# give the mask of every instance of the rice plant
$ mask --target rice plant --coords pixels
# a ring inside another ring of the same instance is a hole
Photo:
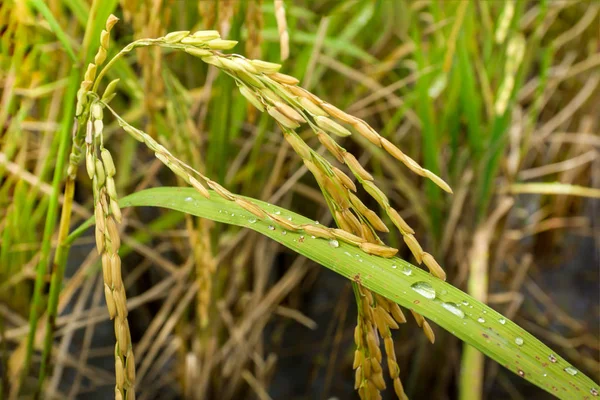
[[[279,315],[310,327],[316,326],[310,318],[283,304],[307,279],[306,258],[332,270],[350,281],[356,312],[340,363],[355,371],[351,384],[361,399],[424,397],[417,380],[424,375],[423,360],[431,358],[439,378],[442,365],[417,338],[412,353],[401,349],[396,332],[410,333],[403,309],[409,311],[426,341],[436,343],[436,324],[463,341],[461,369],[454,376],[460,398],[476,398],[502,390],[514,392],[514,385],[492,365],[484,370],[483,353],[520,378],[560,398],[585,398],[599,394],[591,376],[598,361],[585,354],[595,343],[591,335],[576,350],[560,341],[549,340],[566,352],[566,360],[541,342],[548,338],[525,318],[517,321],[537,337],[511,321],[524,298],[517,290],[525,283],[537,301],[553,304],[526,275],[532,256],[514,248],[528,237],[572,222],[574,228],[591,228],[584,220],[551,220],[549,209],[563,216],[583,199],[599,198],[590,165],[597,160],[593,132],[597,124],[584,109],[599,81],[595,54],[568,53],[556,68],[553,62],[567,43],[597,26],[597,5],[501,3],[319,3],[316,10],[275,0],[271,5],[259,1],[164,5],[141,2],[65,2],[65,7],[38,1],[1,6],[3,67],[1,176],[3,202],[9,205],[2,215],[2,348],[2,396],[75,397],[108,385],[114,398],[236,398],[252,395],[277,399],[277,352],[265,349],[265,331],[284,331],[286,324],[270,322]],[[547,195],[570,194],[533,215],[539,225],[514,230],[519,193]],[[546,118],[560,82],[582,74],[588,77],[565,110]],[[278,281],[272,282],[277,249],[270,239],[301,255]],[[555,138],[540,167],[538,149],[557,129],[579,121],[582,132]],[[98,322],[113,319],[111,346],[96,349],[92,344]],[[373,37],[359,33],[382,20],[387,30],[368,53],[362,48]],[[522,182],[558,173],[567,175],[562,184]],[[580,333],[582,324],[559,309],[556,319]],[[573,29],[551,31],[556,20],[579,18]],[[492,285],[505,283],[507,273],[515,275],[505,296]],[[30,41],[30,30],[42,30],[51,41]],[[295,58],[294,72],[269,60]],[[565,161],[557,150],[570,141],[576,143]],[[92,356],[111,360],[109,368],[91,366]],[[81,355],[69,352],[76,334],[83,343]],[[234,53],[238,40],[243,38],[248,58]],[[486,304],[510,304],[504,316]],[[356,86],[331,79],[332,74],[356,81]],[[449,389],[428,387],[428,398]],[[330,368],[322,394],[332,390]],[[423,167],[407,154],[423,154]],[[61,122],[35,125],[31,118]],[[53,65],[49,49],[62,61]],[[63,28],[68,20],[77,22],[71,30]],[[498,375],[501,389],[489,385]],[[311,47],[296,49],[297,43],[310,43]],[[321,222],[290,210],[317,216]],[[35,139],[38,132],[58,131]],[[22,141],[20,132],[35,132]],[[355,67],[356,60],[374,68]],[[122,12],[122,24],[111,12]],[[38,252],[27,243],[41,243]],[[277,346],[277,333],[268,346]],[[87,245],[94,235],[95,249]]]

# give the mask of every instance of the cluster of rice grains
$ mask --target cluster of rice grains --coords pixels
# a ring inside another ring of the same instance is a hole
[[[105,297],[110,318],[114,321],[116,341],[115,350],[115,374],[116,378],[115,399],[135,399],[135,364],[127,316],[126,295],[121,273],[121,260],[119,256],[120,236],[117,224],[121,222],[121,213],[118,203],[114,177],[116,170],[111,154],[103,145],[103,107],[114,95],[116,81],[108,85],[100,102],[89,91],[96,77],[96,68],[104,62],[109,44],[109,32],[118,19],[113,17],[109,19],[101,35],[101,44],[93,64],[89,64],[78,94],[78,102],[76,111],[78,122],[84,126],[85,158],[86,170],[93,183],[93,188],[96,228],[95,232],[97,249],[101,257]],[[76,163],[70,162],[69,174],[74,174]],[[73,158],[77,159],[78,151],[72,151]],[[74,140],[74,147],[82,143],[78,140]]]
[[[131,126],[102,101],[103,105],[113,113],[124,130],[154,151],[157,158],[205,197],[211,196],[207,186],[224,199],[234,202],[261,219],[266,219],[286,230],[299,231],[321,238],[340,240],[359,247],[367,253],[385,257],[395,256],[397,249],[386,246],[375,232],[389,232],[377,213],[367,207],[355,194],[357,187],[351,178],[308,146],[295,131],[303,124],[307,124],[332,156],[347,167],[358,183],[374,198],[402,235],[405,242],[419,264],[424,263],[433,275],[445,280],[445,272],[429,253],[424,252],[414,236],[414,231],[390,204],[386,195],[377,187],[371,174],[348,152],[335,141],[332,136],[344,137],[356,132],[400,161],[416,174],[430,179],[445,191],[451,192],[450,187],[438,176],[420,166],[388,140],[382,137],[364,121],[348,114],[299,87],[297,79],[278,72],[281,65],[259,60],[250,60],[238,55],[223,54],[219,51],[231,49],[238,42],[222,39],[217,31],[180,31],[155,39],[141,39],[125,47],[98,75],[99,80],[115,59],[137,47],[156,46],[182,50],[220,69],[234,79],[242,95],[261,112],[267,111],[279,124],[287,141],[315,177],[340,229],[308,224],[297,225],[277,215],[267,212],[256,205],[230,192],[180,160],[146,133]],[[372,293],[355,281],[354,286],[359,305],[359,315],[355,338],[357,348],[354,363],[356,371],[356,387],[362,399],[377,399],[385,386],[381,365],[380,338],[383,338],[389,372],[398,398],[406,398],[400,380],[390,331],[406,320],[397,304]],[[97,200],[96,213],[99,226],[99,248],[113,271],[113,262],[117,259],[118,239],[115,222],[118,214],[112,178],[114,171],[107,151],[102,148],[99,159],[92,150],[92,144],[101,138],[95,126],[101,126],[99,111],[103,108],[92,105],[92,125],[95,131],[88,148],[88,171],[92,170]],[[125,300],[121,286],[107,285],[112,299],[117,306],[110,313],[121,318],[116,300]],[[430,341],[434,341],[434,332],[422,316],[413,312],[414,317]],[[115,285],[114,271],[109,282]],[[128,360],[127,349],[120,351]]]
[[[442,279],[446,278],[445,272],[430,254],[423,251],[415,237],[413,230],[390,204],[386,195],[375,185],[372,175],[362,167],[356,158],[337,143],[331,136],[345,137],[352,134],[345,124],[377,146],[382,148],[417,174],[430,179],[445,191],[451,192],[450,187],[438,176],[420,166],[388,140],[382,137],[364,121],[349,115],[298,86],[298,79],[278,72],[281,65],[257,60],[249,60],[238,55],[227,55],[214,51],[233,47],[235,42],[221,40],[216,31],[205,31],[192,34],[188,32],[173,32],[162,40],[171,44],[184,45],[183,50],[219,68],[234,78],[242,95],[261,112],[267,111],[279,124],[288,142],[317,180],[340,229],[332,229],[313,225],[298,226],[275,215],[267,215],[271,220],[289,230],[303,230],[307,233],[318,237],[341,240],[358,246],[366,252],[385,257],[392,257],[398,251],[385,245],[377,236],[376,231],[387,232],[387,227],[375,212],[371,210],[355,195],[356,185],[345,173],[310,148],[294,130],[307,123],[325,148],[341,163],[346,165],[359,183],[378,203],[401,233],[405,242],[419,264],[424,263],[432,274]],[[379,337],[384,339],[390,377],[393,381],[395,392],[399,398],[406,398],[400,381],[390,329],[398,329],[398,324],[406,321],[398,305],[378,295],[374,296],[365,288],[355,285],[355,289],[360,293],[361,310],[355,336],[357,348],[354,364],[356,371],[356,386],[362,398],[380,398],[379,391],[385,388],[381,366],[382,356],[379,347]],[[414,317],[430,341],[435,341],[432,329],[422,316],[413,312]]]

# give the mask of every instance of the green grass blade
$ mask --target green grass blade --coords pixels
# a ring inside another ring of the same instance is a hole
[[[44,1],[40,0],[29,0],[29,4],[30,4],[39,11],[46,20],[50,26],[52,30],[56,35],[58,39],[71,59],[75,62],[77,61],[77,57],[76,57],[67,35],[61,27]]]
[[[511,371],[558,397],[564,399],[580,399],[589,397],[591,391],[598,390],[598,386],[589,378],[576,370],[565,360],[526,331],[491,308],[479,302],[450,284],[439,279],[399,258],[388,259],[367,254],[356,247],[342,242],[335,248],[328,240],[315,238],[296,232],[284,232],[278,227],[273,229],[267,220],[259,220],[239,206],[218,196],[213,191],[210,199],[206,199],[190,188],[161,187],[137,192],[120,200],[121,207],[140,206],[163,207],[224,223],[249,228],[269,237],[296,252],[352,280],[359,280],[365,287],[425,316],[460,339],[487,355]],[[315,223],[309,219],[282,208],[252,199],[248,199],[268,211],[290,217],[295,224]]]

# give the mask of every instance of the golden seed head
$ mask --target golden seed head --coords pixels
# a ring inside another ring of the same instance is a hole
[[[260,60],[250,60],[249,62],[262,73],[271,74],[276,73],[280,70],[281,66],[280,64],[273,63]]]
[[[210,198],[210,195],[207,189],[198,180],[193,177],[189,176],[189,182],[202,196],[206,198]]]
[[[381,232],[389,232],[389,230],[385,224],[381,219],[374,211],[370,210],[365,210],[367,211],[363,214],[375,229]]]
[[[425,170],[425,176],[431,180],[433,182],[440,188],[448,193],[453,193],[453,192],[449,185],[441,178],[432,172],[426,169]]]
[[[247,59],[240,56],[234,56],[230,59],[239,65],[246,71],[252,74],[258,74],[259,72],[255,66],[250,63]]]
[[[94,63],[89,63],[85,73],[84,76],[84,80],[91,81],[92,81],[95,79],[97,67],[96,66]]]
[[[355,192],[357,190],[355,185],[353,181],[342,171],[338,168],[336,167],[332,167],[334,173],[345,187]]]
[[[206,43],[211,49],[216,50],[229,50],[236,46],[238,42],[239,41],[232,40],[215,39],[211,40]]]
[[[235,199],[234,195],[222,186],[214,181],[208,180],[207,182],[208,186],[216,192],[222,197],[226,199],[231,201]]]
[[[371,181],[365,180],[363,183],[362,181],[363,187],[382,207],[386,207],[389,203],[386,195]]]
[[[117,200],[113,199],[110,199],[110,207],[111,213],[115,219],[117,223],[121,223],[122,221],[122,214]]]
[[[302,229],[308,234],[317,237],[329,239],[333,239],[335,237],[334,236],[328,229],[321,226],[306,224],[301,226],[301,230]]]
[[[270,213],[268,213],[269,218],[271,219],[283,228],[292,231],[296,231],[300,229],[301,227],[278,215]]]
[[[115,165],[112,158],[111,153],[105,148],[104,147],[101,151],[101,155],[102,161],[104,165],[105,170],[108,177],[112,177],[115,175],[116,171]]]
[[[93,123],[94,128],[94,132],[96,136],[100,136],[102,134],[103,130],[103,121],[101,120],[94,120]]]
[[[269,75],[273,80],[274,80],[280,83],[281,83],[294,86],[298,84],[299,80],[291,76],[277,72]]]
[[[378,373],[374,373],[371,377],[371,382],[373,382],[376,387],[380,390],[384,390],[386,387],[385,381],[382,374],[381,369]]]
[[[250,212],[254,215],[260,218],[264,218],[266,215],[264,211],[258,206],[257,205],[246,200],[241,198],[236,198],[235,201],[236,203],[246,210]]]
[[[110,319],[114,319],[117,314],[117,311],[115,302],[112,291],[107,284],[104,284],[104,286],[105,298]]]
[[[119,197],[117,195],[115,182],[113,177],[109,175],[106,179],[106,186],[107,192],[110,198],[115,200]]]
[[[259,111],[264,112],[264,108],[265,109],[263,104],[256,94],[251,90],[247,87],[242,85],[239,88],[240,92],[250,103],[256,107]]]
[[[355,119],[352,124],[355,129],[364,137],[376,146],[381,147],[381,139],[380,135],[367,124],[363,121],[359,119]]]
[[[218,31],[214,30],[200,30],[202,31],[197,31],[192,34],[193,37],[207,41],[213,40],[216,39],[220,39],[220,34]]]
[[[116,382],[116,386],[122,389],[125,383],[125,372],[123,362],[120,357],[116,357],[115,360],[115,370]]]
[[[291,132],[284,132],[284,136],[286,140],[294,150],[301,158],[306,159],[311,159],[311,151],[310,147],[306,145],[306,143],[295,134]]]
[[[390,305],[390,312],[395,321],[399,323],[406,323],[406,318],[400,308],[398,304],[391,302]]]
[[[423,252],[422,257],[422,259],[424,263],[433,275],[440,279],[445,280],[446,280],[446,274],[444,270],[442,268],[437,262],[432,255],[426,252]]]
[[[408,234],[403,236],[404,241],[419,264],[421,264],[423,251],[420,245],[416,239],[413,234]]]
[[[370,358],[364,358],[361,367],[364,378],[369,379],[371,376],[371,363]]]
[[[112,288],[116,290],[120,289],[122,285],[121,264],[121,260],[118,254],[114,253],[110,255],[111,270],[111,274]]]
[[[115,334],[117,341],[120,356],[124,356],[128,352],[130,344],[130,336],[128,322],[126,318],[119,314],[115,322]],[[114,300],[117,302],[117,310],[118,308],[118,300]],[[118,291],[113,291],[114,293]]]
[[[119,249],[120,245],[120,237],[118,229],[115,221],[113,217],[109,216],[106,220],[106,225],[108,237],[110,239],[111,245],[112,250],[115,252]]]
[[[322,109],[317,105],[315,104],[309,99],[305,97],[298,97],[300,103],[304,109],[308,111],[311,115],[316,116],[327,116],[328,114]]]
[[[316,134],[320,142],[340,163],[344,163],[344,154],[339,146],[330,136],[325,133],[321,131],[317,131]]]
[[[336,228],[332,230],[335,237],[344,241],[355,245],[362,244],[366,241],[364,239],[344,230]]]
[[[87,153],[86,151],[86,170],[90,179],[92,179],[95,174],[95,161],[92,153],[88,151]]]
[[[290,129],[295,129],[299,127],[300,125],[295,121],[285,115],[275,107],[268,107],[267,111],[272,117],[284,127]]]
[[[284,100],[277,94],[270,89],[268,88],[264,88],[260,90],[261,95],[265,98],[269,100],[273,103],[283,102]]]
[[[425,322],[424,317],[412,310],[410,310],[416,322],[419,327],[422,327],[424,322]]]
[[[324,110],[331,116],[340,120],[344,122],[349,123],[353,122],[355,118],[336,107],[331,104],[323,102],[320,105],[322,108]]]
[[[425,335],[429,341],[433,344],[435,343],[435,335],[431,327],[427,321],[425,319],[423,322],[423,327],[422,327],[425,334]]]
[[[246,71],[244,67],[241,65],[235,62],[231,59],[226,57],[221,57],[220,60],[223,67],[232,71],[237,72]]]
[[[355,383],[354,388],[355,390],[359,388],[361,386],[363,379],[363,373],[361,365],[356,368],[355,375]]]
[[[105,48],[100,46],[101,47],[99,47],[94,59],[94,63],[97,65],[102,65],[106,59],[107,53],[106,49]]]
[[[395,393],[400,400],[404,400],[404,399],[408,400],[408,398],[405,393],[401,382],[399,378],[397,378],[393,380],[394,388]]]
[[[95,238],[96,242],[97,250],[99,254],[103,254],[102,253],[104,249],[104,231],[100,230],[99,226],[100,225],[96,224],[95,233]]]
[[[97,180],[98,187],[100,187],[104,186],[104,185],[106,178],[102,162],[96,158],[95,163],[95,176]]]
[[[400,215],[397,210],[391,207],[387,207],[386,210],[387,214],[391,220],[394,225],[400,230],[402,234],[415,234],[414,230],[410,227]]]
[[[104,30],[102,30],[100,36],[100,42],[101,46],[107,50],[109,49],[109,43],[110,37],[108,31]]]
[[[314,119],[318,126],[327,132],[342,137],[350,136],[351,132],[349,131],[341,125],[331,119],[327,117],[321,116],[316,116]]]
[[[164,39],[166,43],[177,43],[181,41],[184,38],[188,36],[190,32],[188,31],[173,31],[175,32],[171,32],[166,35],[165,35]]]
[[[297,122],[301,123],[305,123],[306,121],[302,115],[300,113],[290,106],[286,104],[281,102],[277,102],[276,104],[275,102],[275,107],[283,114],[289,118]]]
[[[115,15],[111,14],[108,18],[106,24],[106,30],[110,32],[113,27],[119,20]]]
[[[136,373],[135,364],[135,358],[133,353],[130,349],[127,353],[126,360],[126,375],[129,382],[133,383],[135,380]]]
[[[360,248],[367,253],[387,258],[393,257],[398,251],[398,249],[382,245],[372,243],[364,242],[359,245]]]
[[[112,269],[111,258],[109,254],[105,252],[102,255],[101,260],[103,276],[103,279],[104,283],[110,287],[112,287]]]
[[[202,58],[203,57],[208,57],[212,56],[212,52],[208,50],[195,47],[185,47],[184,50],[187,53],[194,56]]]
[[[359,162],[354,155],[346,151],[343,155],[344,161],[355,175],[366,181],[373,181],[373,176],[367,171],[364,168]]]
[[[364,356],[363,352],[358,349],[356,349],[354,354],[353,367],[351,368],[356,369],[361,365]]]

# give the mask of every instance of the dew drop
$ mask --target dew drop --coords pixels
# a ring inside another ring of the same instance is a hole
[[[236,215],[232,213],[231,216],[234,217]]]
[[[337,240],[333,239],[329,241],[329,245],[332,247],[336,248],[339,247],[339,242]]]
[[[465,300],[463,300],[462,303],[464,305],[469,305],[469,302]]]
[[[565,373],[566,371],[569,375],[573,376],[577,375],[578,371],[578,370],[570,366],[569,366],[564,369]]]
[[[390,267],[393,269],[397,269],[397,267],[395,264]]]
[[[418,293],[424,297],[428,299],[435,299],[436,295],[436,293],[434,289],[429,283],[425,282],[417,282],[410,286],[414,291]]]
[[[403,274],[407,276],[411,276],[412,274],[412,270],[408,267],[403,267],[402,272]]]
[[[193,200],[193,198],[191,197],[186,197],[185,200],[187,202],[189,202]]]
[[[545,373],[544,372],[543,377],[547,377],[547,374]]]
[[[279,215],[282,213],[280,211],[276,211],[275,214],[275,215]]]
[[[524,341],[521,337],[517,337],[516,339],[515,337],[515,342],[518,346],[522,346],[524,342]]]
[[[289,220],[287,221],[292,221],[292,217],[291,216],[287,218]]]
[[[480,323],[485,323],[485,319],[481,317],[480,317],[476,320]]]
[[[456,303],[448,302],[444,302],[443,304],[442,302],[442,307],[453,314],[461,318],[464,318],[465,316],[464,312],[462,311]]]
[[[310,237],[313,239],[317,238],[313,235]]]
[[[251,218],[247,221],[252,224],[253,224],[257,222],[257,219],[255,218]]]
[[[500,318],[499,321],[500,324],[504,325],[506,323],[506,319],[502,318]]]
[[[593,396],[598,396],[599,393],[597,389],[593,388],[592,389],[591,387],[590,392]]]
[[[268,228],[270,230],[275,230],[275,227],[273,225],[269,225]]]
[[[288,232],[284,230],[283,232],[282,230],[282,235],[286,235],[287,233]]]
[[[550,354],[548,358],[550,362],[554,363],[558,362],[557,361],[556,357],[552,354]]]

